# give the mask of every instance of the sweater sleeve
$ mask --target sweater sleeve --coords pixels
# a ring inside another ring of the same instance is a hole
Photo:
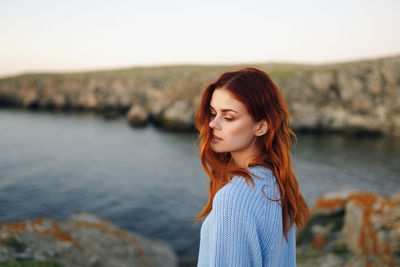
[[[215,219],[212,228],[213,233],[210,244],[210,251],[209,266],[216,266],[220,267],[229,266],[262,266],[262,253],[254,215],[254,210],[251,205],[254,204],[251,200],[250,189],[247,185],[239,184],[242,181],[236,180],[227,185],[217,192],[213,202],[213,207]]]

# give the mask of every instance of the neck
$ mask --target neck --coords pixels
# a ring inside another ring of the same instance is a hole
[[[248,167],[250,162],[258,156],[259,154],[256,149],[253,149],[250,147],[243,151],[232,152],[230,153],[234,164],[235,164],[235,166],[242,168],[246,168]]]

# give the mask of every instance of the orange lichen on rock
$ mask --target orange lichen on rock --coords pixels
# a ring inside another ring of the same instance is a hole
[[[359,245],[362,250],[364,254],[377,254],[378,251],[377,246],[377,234],[370,220],[370,210],[366,206],[363,211],[361,228],[360,231]]]
[[[393,252],[396,246],[396,241],[392,238],[391,238],[389,233],[395,229],[394,227],[400,219],[399,204],[398,200],[392,199],[382,196],[369,193],[364,193],[351,196],[346,207],[346,215],[344,231],[350,247],[352,251],[358,254],[371,255],[380,255],[389,261],[394,258]],[[352,225],[356,225],[358,227],[353,227]]]
[[[4,225],[3,227],[5,231],[21,231],[26,229],[27,227],[27,223],[25,222],[16,222],[18,223],[13,223]]]
[[[376,200],[376,196],[374,194],[370,193],[363,193],[361,194],[356,194],[351,196],[349,200],[354,201],[364,206],[365,207],[370,207],[374,204]]]
[[[2,232],[12,236],[13,235],[18,233],[27,232],[34,232],[40,234],[48,235],[62,242],[68,242],[76,245],[76,241],[67,233],[62,230],[57,224],[50,220],[45,218],[37,218],[35,219],[21,222],[6,224],[2,225],[0,228]]]
[[[377,254],[378,250],[377,243],[377,234],[370,220],[372,206],[373,206],[376,200],[376,196],[370,193],[364,193],[362,194],[354,195],[350,198],[349,202],[353,202],[352,203],[353,210],[358,209],[362,212],[361,218],[357,218],[362,221],[359,224],[360,228],[358,229],[359,233],[358,244],[359,248],[363,254]]]
[[[97,222],[93,222],[77,221],[79,222],[75,222],[75,223],[78,227],[85,226],[98,229],[104,231],[108,231],[106,230],[110,227],[109,226],[102,223]]]
[[[342,199],[327,199],[322,198],[318,199],[314,207],[318,210],[322,210],[331,211],[335,210],[339,208],[344,208],[345,204],[346,204],[346,200]]]
[[[158,266],[162,265],[169,266],[177,266],[178,261],[173,251],[168,245],[157,242],[153,242],[137,234],[123,231],[111,222],[108,222],[102,218],[86,212],[80,212],[71,215],[69,221],[54,221],[53,219],[44,217],[15,223],[0,223],[0,248],[3,248],[0,254],[0,258],[5,256],[11,258],[23,251],[23,256],[30,259],[40,258],[50,256],[66,266],[89,266],[106,265],[131,266],[132,264],[136,266]]]
[[[115,237],[118,238],[127,239],[131,241],[132,243],[137,244],[137,241],[133,236],[126,232],[116,229],[108,223],[92,222],[80,221],[78,221],[74,224],[78,227],[86,227],[95,228],[103,232],[105,232],[109,233]]]
[[[43,219],[41,218],[36,218],[32,220],[33,224],[42,224],[43,223]]]
[[[137,253],[138,256],[140,257],[144,257],[145,256],[145,252],[142,248],[138,248]]]
[[[57,224],[53,222],[48,220],[48,219],[37,218],[31,221],[31,226],[33,231],[38,234],[43,234],[48,235],[62,242],[68,242],[73,244],[76,245],[76,241],[69,235],[60,228]]]
[[[320,233],[316,235],[312,241],[310,245],[313,248],[320,248],[324,247],[327,243],[326,237],[321,233]]]
[[[116,230],[112,231],[112,233],[115,237],[120,238],[127,238],[128,236],[128,234],[127,233],[122,231],[121,231]]]
[[[51,235],[57,239],[62,242],[69,242],[75,245],[76,245],[76,241],[67,233],[62,230],[59,226],[55,225],[53,225],[53,227],[49,229],[48,234]]]
[[[312,213],[315,214],[330,214],[334,212],[344,211],[345,207],[345,206],[351,196],[352,196],[361,192],[355,189],[346,189],[338,192],[332,192],[325,194],[319,198],[317,200],[315,204],[312,209]]]

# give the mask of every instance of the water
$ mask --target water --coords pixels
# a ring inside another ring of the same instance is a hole
[[[109,121],[92,114],[64,114],[33,112],[18,110],[0,110],[0,221],[17,221],[40,217],[50,217],[57,220],[63,220],[76,211],[85,210],[110,219],[121,228],[140,233],[149,238],[164,240],[169,243],[179,256],[197,256],[201,223],[195,224],[192,220],[207,202],[208,196],[207,178],[194,151],[195,134],[168,133],[151,126],[140,129],[130,128],[124,118]],[[355,138],[336,136],[326,136],[300,135],[298,144],[293,149],[293,164],[303,195],[311,206],[319,196],[327,192],[350,188],[390,195],[400,188],[400,146],[398,140],[390,138]]]

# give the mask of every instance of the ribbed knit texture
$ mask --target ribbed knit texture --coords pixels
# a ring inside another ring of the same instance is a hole
[[[204,221],[200,233],[200,244],[198,262],[198,267],[255,266],[291,267],[296,266],[295,228],[294,224],[288,233],[288,241],[287,243],[282,230],[282,209],[278,201],[272,201],[266,198],[262,192],[271,199],[280,199],[279,186],[273,172],[262,166],[254,166],[246,169],[252,173],[262,178],[252,177],[255,184],[255,189],[251,184],[247,184],[243,177],[236,176],[217,192],[213,200],[213,208]]]

